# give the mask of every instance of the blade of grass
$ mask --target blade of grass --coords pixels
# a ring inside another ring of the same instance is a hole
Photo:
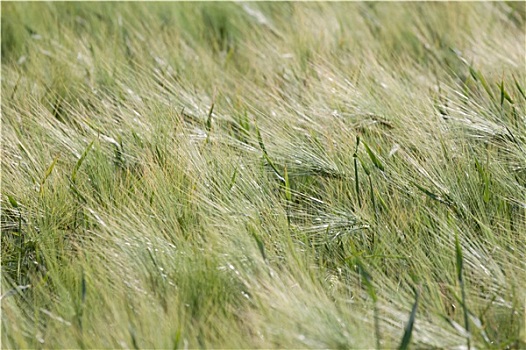
[[[55,156],[55,157],[50,165],[45,172],[40,184],[39,191],[40,195],[41,194],[43,193],[44,185],[47,180],[51,174],[58,160],[59,156],[60,155]]]
[[[474,76],[475,80],[479,81],[486,92],[493,101],[495,101],[495,98],[491,89],[485,78],[481,72],[476,70],[475,69],[470,67],[470,72],[472,72],[472,76]]]
[[[483,323],[482,318],[483,320],[483,314],[479,317],[472,312],[463,302],[461,298],[456,294],[453,288],[449,288],[452,296],[463,308],[466,308],[469,318],[471,322],[480,332],[484,341],[489,345],[490,341],[484,329]],[[464,329],[463,332],[466,336],[470,335],[468,331]],[[457,324],[456,328],[461,328],[461,326]],[[451,325],[450,320],[446,317],[446,318]],[[491,299],[494,301],[495,297]]]
[[[358,199],[358,203],[360,208],[362,207],[360,192],[359,183],[358,166],[358,162],[357,159],[358,155],[357,154],[360,141],[360,137],[358,135],[357,137],[356,144],[356,148],[354,153],[353,155],[354,161],[355,181],[355,185],[356,195]]]
[[[365,147],[367,152],[373,163],[376,167],[382,171],[386,171],[385,170],[384,166],[376,155],[371,149],[365,141],[363,141],[363,143]]]
[[[466,304],[466,298],[464,282],[463,275],[463,255],[461,247],[458,236],[456,232],[455,237],[456,262],[457,277],[460,285],[462,297],[462,305],[464,316],[465,325],[465,329],[467,333],[467,346],[468,350],[471,349],[471,337],[469,321],[467,305]]]
[[[369,169],[365,163],[361,158],[361,157],[358,156],[358,160],[359,160],[367,176],[370,176],[371,173]]]
[[[265,155],[267,153],[262,137],[260,130],[257,124],[257,122],[255,126],[257,135],[259,145]]]
[[[69,186],[70,184],[70,189],[71,189],[73,193],[81,202],[86,203],[88,202],[85,196],[81,193],[80,192],[74,183],[70,181]]]
[[[209,110],[206,123],[207,137],[205,143],[208,143],[209,141],[210,136],[212,127],[212,116],[214,108],[214,103],[213,101]]]
[[[286,211],[288,227],[290,228],[291,222],[290,208],[292,201],[292,195],[289,178],[288,175],[287,166],[285,166],[284,171],[284,181],[286,202]]]
[[[288,175],[287,167],[285,166],[284,170],[285,192],[285,196],[288,202],[290,202],[292,201],[292,197],[290,183]]]
[[[179,345],[181,338],[181,330],[182,329],[178,328],[174,335],[173,340],[173,348],[174,350],[179,349]]]
[[[256,126],[256,131],[258,139],[259,144],[263,152],[263,156],[264,158],[268,163],[271,167],[273,171],[281,182],[285,184],[285,179],[279,172],[270,158],[268,154],[265,146],[259,129],[257,125]]]
[[[135,328],[130,324],[128,328],[129,328],[129,333],[132,341],[132,345],[135,350],[139,350],[140,348],[137,341]]]
[[[10,99],[12,102],[15,95],[19,85],[20,81],[22,77],[22,75],[20,74],[17,79],[17,81],[10,96]]]
[[[504,102],[504,100],[507,100],[509,103],[514,104],[514,102],[506,91],[504,87],[504,83],[503,79],[499,85],[498,84],[500,91],[500,103],[501,107],[503,106]]]
[[[448,206],[451,206],[451,203],[450,203],[445,200],[439,195],[435,193],[434,193],[422,186],[414,182],[413,183],[416,187],[430,198],[432,199]]]
[[[17,208],[19,207],[18,203],[15,198],[10,195],[7,195],[9,203],[10,203],[12,207],[16,209]]]
[[[71,179],[74,183],[79,169],[82,164],[93,146],[94,140],[86,147],[81,156],[75,165],[75,166],[72,172]]]
[[[490,188],[490,177],[480,163],[476,157],[475,158],[475,164],[476,168],[479,173],[480,178],[483,183],[483,199],[485,203],[488,203],[490,199],[490,193],[491,195]]]
[[[86,284],[85,273],[82,269],[81,276],[80,295],[81,299],[80,301],[80,305],[78,305],[77,316],[77,320],[78,326],[81,334],[82,336],[83,330],[83,315],[85,306],[85,302],[87,293],[87,288]],[[80,340],[82,343],[82,338]]]
[[[420,295],[419,289],[415,289],[415,301],[412,308],[409,319],[404,330],[404,333],[399,347],[397,348],[400,350],[404,350],[408,349],[410,344],[416,318],[416,312],[417,312]]]
[[[378,298],[372,281],[372,276],[369,274],[361,260],[357,256],[352,260],[357,267],[360,274],[364,282],[367,289],[367,292],[373,301],[374,313],[374,323],[376,344],[376,348],[380,350],[381,344],[381,337],[379,321],[379,311],[377,305]]]
[[[264,261],[267,261],[267,257],[266,256],[264,243],[257,233],[255,228],[251,225],[247,227],[252,236],[255,240],[258,247],[260,253]]]
[[[357,158],[355,156],[354,161],[355,179],[355,188],[359,206],[361,208],[362,206],[360,192],[359,183],[358,166],[357,162]]]
[[[526,94],[524,90],[518,82],[515,77],[515,76],[513,77],[516,87],[518,90],[520,94],[523,98],[525,101],[526,99]]]
[[[229,186],[229,190],[230,192],[235,184],[236,178],[237,178],[238,166],[235,167],[237,168],[235,168],[232,176],[230,182]]]
[[[378,223],[378,212],[376,204],[375,196],[373,188],[372,180],[371,176],[368,176],[369,179],[370,189],[371,200],[373,205],[373,209],[375,214],[375,222]],[[373,237],[373,245],[374,243],[374,235]]]
[[[264,157],[268,163],[271,167],[273,171],[278,178],[282,183],[285,183],[285,180],[283,176],[281,176],[281,175],[273,163],[268,155],[265,152]]]

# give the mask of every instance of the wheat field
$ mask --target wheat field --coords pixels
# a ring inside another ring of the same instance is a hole
[[[438,3],[316,2],[95,2],[1,2],[1,342],[3,348],[351,348],[521,349],[526,347],[526,2],[442,2]]]

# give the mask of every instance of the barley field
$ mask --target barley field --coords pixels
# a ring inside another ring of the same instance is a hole
[[[95,2],[1,2],[1,348],[144,348],[525,349],[526,343],[526,2],[341,2]]]

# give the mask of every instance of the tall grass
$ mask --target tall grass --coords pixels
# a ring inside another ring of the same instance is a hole
[[[525,348],[526,251],[526,75],[524,69],[526,24],[525,3],[3,3],[2,8],[2,181],[1,185],[2,345],[7,348],[196,348],[395,348]]]

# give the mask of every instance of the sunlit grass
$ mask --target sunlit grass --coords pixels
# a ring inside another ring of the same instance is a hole
[[[5,348],[221,348],[522,348],[526,346],[526,74],[524,69],[526,11],[523,3],[2,3],[2,337]]]

